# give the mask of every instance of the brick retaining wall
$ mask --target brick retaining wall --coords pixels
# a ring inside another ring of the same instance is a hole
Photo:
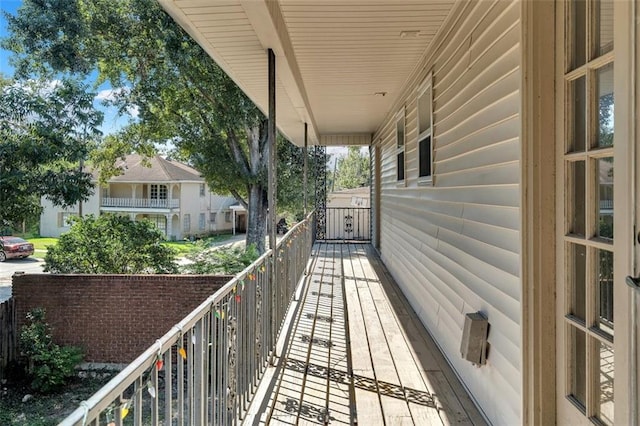
[[[13,278],[13,295],[16,304],[19,330],[25,323],[27,312],[36,307],[45,308],[47,321],[53,328],[54,341],[60,344],[80,346],[85,350],[85,361],[103,363],[129,363],[139,355],[209,296],[233,277],[226,276],[182,275],[77,275],[15,274]]]

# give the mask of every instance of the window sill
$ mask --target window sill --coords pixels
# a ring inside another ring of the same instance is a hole
[[[400,181],[396,181],[396,187],[400,188],[401,187],[406,187],[406,181],[404,180],[398,180]]]
[[[417,182],[418,186],[433,186],[433,175],[429,176],[419,177]]]

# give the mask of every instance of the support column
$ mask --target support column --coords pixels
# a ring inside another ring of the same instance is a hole
[[[172,231],[172,214],[167,214],[165,215],[166,219],[166,223],[165,232],[166,233],[165,237],[169,240],[171,239]]]
[[[232,210],[232,232],[235,237],[236,234],[236,211],[234,210]]]
[[[276,178],[276,97],[275,53],[270,49],[268,49],[268,103],[269,107],[268,114],[268,144],[269,148],[268,177],[268,202],[270,230],[269,235],[269,247],[274,250],[276,246],[276,234],[277,212],[276,193],[277,195]]]
[[[303,183],[304,205],[304,213],[305,219],[308,212],[308,125],[305,121],[304,126],[304,141],[303,156],[304,160],[303,165]]]
[[[275,53],[270,49],[268,49],[268,150],[268,205],[269,213],[268,217],[270,229],[269,230],[269,246],[271,250],[271,274],[270,278],[271,284],[271,291],[270,300],[272,317],[270,321],[271,325],[270,335],[268,339],[274,344],[270,357],[269,364],[274,365],[276,335],[277,331],[277,326],[274,322],[274,317],[278,310],[278,265],[276,247],[276,230],[277,208],[276,196],[277,192],[276,181],[276,99]]]

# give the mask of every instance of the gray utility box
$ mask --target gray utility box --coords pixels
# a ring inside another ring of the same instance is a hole
[[[487,337],[489,324],[487,318],[480,312],[474,313],[466,313],[465,320],[460,351],[463,359],[467,360],[477,365],[484,365],[486,362]]]

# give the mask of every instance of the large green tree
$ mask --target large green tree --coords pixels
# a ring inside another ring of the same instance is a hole
[[[174,261],[174,253],[172,249],[161,244],[164,239],[163,234],[148,221],[133,221],[128,218],[108,214],[97,217],[90,215],[83,218],[72,218],[74,222],[69,232],[63,234],[56,245],[48,248],[45,258],[44,270],[49,272],[67,274],[71,273],[104,274],[176,273],[178,269]]]
[[[116,89],[113,103],[123,110],[134,108],[139,112],[138,123],[103,147],[113,158],[150,143],[171,141],[202,173],[214,191],[232,193],[248,210],[247,244],[255,243],[260,252],[264,251],[267,204],[266,178],[269,149],[267,141],[267,119],[236,85],[211,59],[191,37],[164,12],[154,0],[50,0],[46,2],[35,0],[24,0],[16,16],[8,16],[10,35],[3,46],[15,52],[14,64],[20,75],[63,73],[86,75],[98,70],[98,82],[108,81]]]
[[[87,155],[89,147],[100,135],[98,128],[102,121],[102,114],[93,108],[93,94],[88,93],[84,85],[74,80],[28,80],[14,81],[0,79],[0,226],[4,227],[38,215],[40,210],[40,197],[45,196],[57,205],[68,206],[87,199],[92,189],[91,176],[80,168],[80,163]]]
[[[349,146],[347,155],[337,159],[336,169],[334,179],[335,185],[334,190],[358,188],[369,184],[369,156],[364,154],[360,151],[360,147],[356,146]]]

